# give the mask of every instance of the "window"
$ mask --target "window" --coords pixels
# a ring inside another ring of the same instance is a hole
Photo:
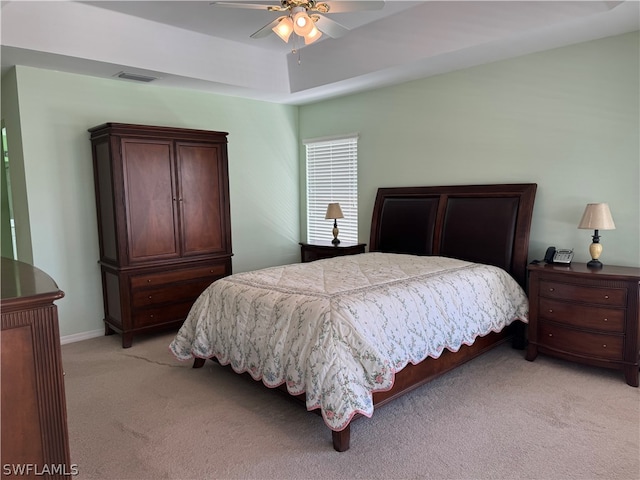
[[[332,231],[333,221],[325,219],[328,203],[339,203],[344,216],[343,220],[338,218],[339,239],[344,242],[358,242],[357,189],[357,135],[351,135],[346,137],[336,137],[303,141],[306,146],[307,170],[307,241],[311,243],[329,241],[333,239]]]

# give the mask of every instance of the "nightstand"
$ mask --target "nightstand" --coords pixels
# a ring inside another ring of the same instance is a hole
[[[554,264],[528,265],[529,275],[529,343],[527,349],[526,360],[533,361],[539,352],[563,359],[590,365],[623,370],[626,382],[631,386],[639,387],[639,355],[640,335],[639,324],[640,268],[605,266],[601,269],[590,269],[584,264],[559,265]]]
[[[303,263],[310,262],[316,260],[335,257],[337,256],[350,255],[364,253],[366,244],[362,243],[352,243],[342,242],[338,245],[334,245],[329,241],[322,243],[319,242],[311,244],[307,243],[299,243],[301,246],[301,259]]]

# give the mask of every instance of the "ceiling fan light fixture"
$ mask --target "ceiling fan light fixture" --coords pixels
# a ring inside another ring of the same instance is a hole
[[[319,39],[322,35],[322,31],[321,33],[314,24],[312,30],[308,34],[304,36],[305,44],[305,45],[309,45],[313,43]]]
[[[285,43],[288,42],[290,36],[294,30],[294,26],[293,21],[289,16],[286,16],[281,18],[277,25],[272,28],[272,31],[278,35]]]
[[[295,33],[300,36],[304,37],[310,33],[315,26],[311,18],[307,14],[305,10],[300,12],[296,13],[293,19],[293,28]]]

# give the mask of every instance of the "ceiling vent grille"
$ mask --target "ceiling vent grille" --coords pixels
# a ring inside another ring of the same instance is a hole
[[[136,74],[124,72],[120,72],[114,76],[116,77],[127,80],[139,82],[148,83],[158,79],[153,77]]]

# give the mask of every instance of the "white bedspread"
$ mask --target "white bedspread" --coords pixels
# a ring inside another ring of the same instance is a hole
[[[237,274],[216,281],[198,298],[170,347],[177,359],[217,357],[221,364],[230,364],[237,373],[249,372],[253,378],[273,388],[285,382],[290,394],[306,393],[307,409],[320,408],[325,422],[331,429],[339,431],[345,427],[356,412],[370,417],[373,412],[372,392],[391,389],[395,373],[410,363],[417,363],[429,356],[437,358],[445,348],[455,351],[492,331],[499,331],[516,319],[527,321],[528,305],[526,294],[507,272],[496,267],[446,258],[378,253],[366,253],[306,263],[290,265]]]

